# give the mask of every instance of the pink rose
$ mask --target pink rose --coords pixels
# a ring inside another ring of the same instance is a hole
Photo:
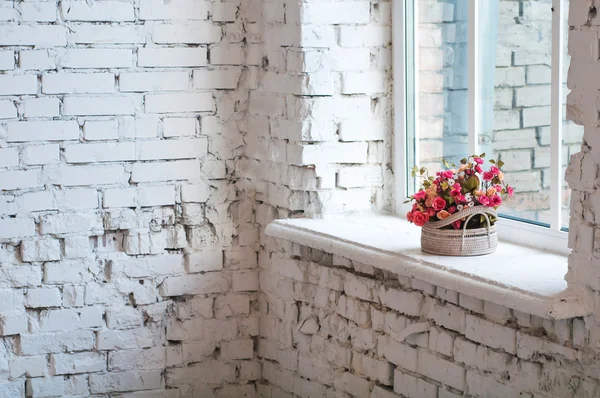
[[[475,166],[475,168],[476,172],[481,173],[482,173],[482,169],[480,165],[479,165]]]
[[[502,200],[500,196],[496,195],[491,198],[491,205],[495,207],[500,206],[502,202]]]
[[[425,199],[427,195],[425,191],[421,190],[420,191],[414,194],[414,199],[419,200]]]
[[[479,165],[483,164],[484,162],[484,160],[483,159],[479,157],[475,157],[474,160],[474,162],[478,164]]]
[[[490,199],[486,196],[480,196],[479,195],[478,200],[481,204],[485,206],[489,206],[490,204]]]
[[[513,187],[510,187],[510,185],[507,189],[507,191],[508,195],[512,197],[514,195],[514,191]]]
[[[449,207],[447,211],[450,213],[451,213],[451,214],[456,212],[456,206],[453,206]]]
[[[491,181],[494,177],[494,173],[490,172],[484,172],[483,175],[483,179],[486,181]]]
[[[433,201],[432,205],[434,210],[437,211],[443,210],[444,209],[446,205],[446,201],[441,197],[436,197]]]
[[[491,166],[490,168],[490,172],[494,174],[495,175],[496,175],[500,172],[499,168],[495,166]]]
[[[425,213],[419,212],[417,212],[413,217],[414,224],[421,227],[426,223],[429,221],[429,215]]]
[[[447,170],[445,171],[444,171],[443,175],[444,177],[450,179],[448,178],[453,178],[454,174],[452,170]]]
[[[454,229],[459,229],[461,226],[461,220],[457,220],[453,222],[452,225]]]

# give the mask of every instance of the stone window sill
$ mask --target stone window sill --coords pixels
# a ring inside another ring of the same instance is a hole
[[[527,313],[550,319],[563,319],[591,314],[590,298],[587,292],[568,289],[564,276],[567,271],[567,257],[500,241],[497,251],[491,255],[475,257],[446,257],[423,253],[420,248],[420,229],[404,220],[390,215],[370,215],[335,219],[296,219],[276,220],[267,227],[265,234],[344,257],[380,269],[424,281],[433,285],[452,290]]]

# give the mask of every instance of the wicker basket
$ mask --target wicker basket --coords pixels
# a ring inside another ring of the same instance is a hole
[[[434,222],[429,222],[423,226],[421,237],[421,246],[423,251],[432,254],[451,256],[470,256],[483,255],[492,253],[496,250],[498,243],[497,231],[495,225],[491,225],[490,216],[498,216],[493,208],[481,206],[475,206],[470,208],[466,208],[454,214],[443,220]],[[487,222],[487,228],[467,229],[466,226],[471,218],[480,215],[484,215]],[[465,219],[462,230],[458,230],[440,229],[460,219]]]

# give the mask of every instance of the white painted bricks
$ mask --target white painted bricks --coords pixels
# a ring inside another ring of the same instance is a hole
[[[246,201],[246,211],[238,210],[233,171],[243,149],[242,126],[250,85],[241,36],[235,44],[225,33],[239,31],[246,17],[239,3],[213,4],[201,1],[102,1],[94,3],[67,1],[0,4],[0,286],[0,382],[0,396],[20,397],[112,395],[116,394],[170,397],[210,396],[216,387],[219,395],[238,396],[262,376],[255,355],[253,336],[258,334],[256,251],[258,232],[252,221],[252,205]],[[191,367],[187,377],[177,379],[194,363],[216,356],[215,376],[201,378],[205,371]],[[182,335],[178,325],[184,320],[200,327],[186,328]],[[225,260],[225,251],[244,253]],[[195,294],[210,304],[197,306]],[[175,305],[188,309],[175,312]]]

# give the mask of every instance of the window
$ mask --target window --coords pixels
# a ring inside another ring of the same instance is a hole
[[[400,199],[414,192],[415,186],[407,170],[416,164],[435,170],[441,167],[441,158],[456,162],[466,155],[485,152],[488,159],[500,157],[505,163],[504,172],[517,193],[500,208],[504,219],[497,225],[512,237],[521,240],[524,235],[521,231],[534,231],[557,239],[566,247],[570,193],[564,181],[565,168],[570,155],[580,150],[583,128],[565,120],[566,76],[569,61],[566,44],[568,0],[409,0],[395,2],[394,13],[395,158],[396,174],[397,193]],[[399,199],[398,212],[402,211]]]

